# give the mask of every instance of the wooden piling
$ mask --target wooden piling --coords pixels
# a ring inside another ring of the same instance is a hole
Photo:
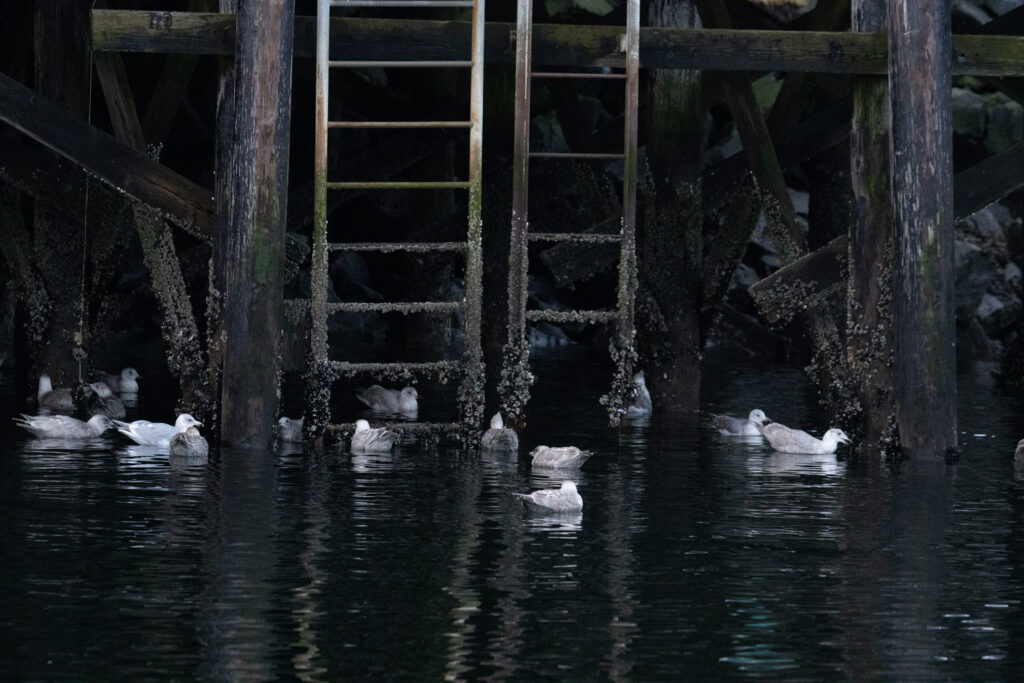
[[[240,4],[237,20],[233,156],[230,168],[233,205],[227,240],[217,240],[216,247],[228,250],[214,261],[224,266],[224,328],[226,340],[222,380],[221,439],[228,445],[246,448],[264,448],[270,441],[279,403],[277,357],[282,316],[282,262],[285,242],[294,0],[259,0]]]
[[[909,457],[928,458],[945,457],[957,444],[953,245],[953,204],[951,78],[952,48],[949,2],[941,0],[924,0],[920,2],[889,3],[889,96],[892,125],[892,184],[894,231],[895,365],[896,413],[902,450]]]

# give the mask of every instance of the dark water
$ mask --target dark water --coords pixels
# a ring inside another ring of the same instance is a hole
[[[985,367],[961,378],[962,460],[958,465],[914,465],[899,470],[850,464],[845,458],[777,455],[760,444],[724,440],[693,415],[609,431],[594,399],[604,386],[579,365],[540,364],[541,377],[519,458],[404,448],[389,456],[213,453],[209,465],[171,469],[164,455],[133,451],[115,436],[91,449],[48,447],[0,419],[0,671],[12,679],[373,679],[682,680],[756,677],[777,680],[1020,680],[1024,662],[1024,483],[1013,478],[1012,449],[1024,432],[1019,403],[1002,397],[985,379]],[[759,406],[778,421],[824,429],[799,369],[709,368],[706,407],[737,413]],[[531,474],[524,454],[537,443],[578,445],[598,451],[576,478],[585,503],[583,514],[566,518],[527,518],[509,494],[558,483],[559,479]],[[0,406],[8,416],[19,410],[26,388],[0,377]]]

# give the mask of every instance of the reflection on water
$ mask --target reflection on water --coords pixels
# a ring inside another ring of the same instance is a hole
[[[214,451],[206,465],[173,468],[164,449],[129,445],[114,434],[93,443],[36,441],[0,420],[0,535],[5,561],[0,564],[0,649],[8,678],[416,679],[727,679],[748,676],[791,679],[1016,680],[1024,663],[1024,488],[1012,469],[1020,406],[977,377],[962,383],[963,460],[958,464],[905,464],[897,470],[852,459],[845,447],[833,456],[776,454],[761,441],[721,437],[700,414],[656,414],[609,431],[596,398],[606,387],[577,368],[551,368],[537,376],[585,378],[570,401],[539,384],[519,453],[465,453],[406,444],[389,454],[307,453],[292,443],[274,452]],[[741,368],[724,370],[704,398],[708,411],[742,413],[759,406],[781,421],[825,430],[798,370]],[[582,514],[530,515],[512,493],[559,486],[566,478],[575,481],[585,502]],[[574,444],[596,452],[580,471],[532,471],[526,454],[538,443]],[[0,409],[16,415],[19,391],[0,378]]]

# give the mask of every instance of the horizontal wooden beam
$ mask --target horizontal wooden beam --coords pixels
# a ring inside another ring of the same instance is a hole
[[[640,58],[642,67],[728,71],[767,70],[826,73],[885,74],[887,67],[887,42],[884,34],[839,32],[640,28]],[[202,54],[230,54],[235,47],[233,14],[99,10],[92,11],[93,48],[102,51]],[[342,17],[331,19],[331,58],[345,60],[464,59],[470,48],[470,31],[468,22],[415,20],[393,20]],[[533,37],[533,63],[552,66],[621,65],[624,58],[618,49],[621,29],[611,26],[536,24]],[[1024,39],[1016,36],[958,35],[953,38],[954,74],[998,76],[1024,75]],[[514,23],[489,22],[486,26],[485,59],[490,63],[512,63],[514,59]],[[312,57],[315,44],[315,18],[300,16],[295,18],[295,57]]]
[[[152,207],[180,226],[210,236],[213,232],[214,203],[210,192],[177,173],[124,145],[111,136],[95,128],[58,105],[5,75],[0,73],[0,120],[6,123],[87,170],[104,182]]]

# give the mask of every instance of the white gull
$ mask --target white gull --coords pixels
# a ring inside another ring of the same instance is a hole
[[[355,430],[351,439],[350,450],[354,453],[385,453],[390,451],[398,438],[398,434],[384,427],[371,428],[367,420],[361,418],[355,422]]]
[[[770,420],[761,409],[754,409],[749,414],[748,418],[738,418],[726,415],[721,415],[710,413],[713,425],[721,434],[729,436],[758,436],[762,433],[758,429],[758,425],[763,425]]]
[[[559,489],[541,489],[528,494],[514,493],[513,495],[522,500],[527,509],[545,512],[577,512],[582,510],[583,504],[582,498],[578,492],[575,483],[571,481],[564,481]]]
[[[15,423],[38,437],[47,438],[74,439],[90,439],[99,437],[108,429],[114,426],[112,422],[106,415],[95,415],[87,422],[63,415],[50,415],[29,416],[24,414],[19,418],[14,418]]]
[[[140,390],[137,381],[140,376],[134,368],[130,367],[126,367],[117,375],[100,372],[100,379],[109,386],[112,391],[122,393],[136,393]]]
[[[830,454],[836,451],[839,443],[851,444],[850,438],[839,428],[830,428],[820,440],[804,431],[790,428],[778,423],[772,423],[764,426],[758,424],[757,427],[775,450],[784,453],[817,454]]]
[[[187,412],[178,416],[174,425],[152,422],[145,420],[137,420],[130,423],[117,420],[112,421],[119,431],[137,444],[168,447],[175,434],[185,432],[190,426],[203,425]]]
[[[646,386],[644,372],[641,370],[634,375],[633,382],[635,387],[636,395],[632,403],[627,409],[626,413],[628,417],[638,417],[650,415],[652,412],[652,402],[650,392]]]
[[[549,447],[545,445],[539,445],[531,452],[533,468],[570,469],[579,468],[592,455],[592,451],[584,451],[575,446],[561,447]]]
[[[414,387],[408,386],[400,390],[390,389],[377,385],[373,385],[357,392],[356,397],[373,411],[378,412],[398,413],[406,415],[416,415],[418,411],[418,393]]]
[[[278,421],[279,427],[279,440],[286,443],[304,443],[303,435],[304,421],[304,417],[295,419],[282,416]]]
[[[518,447],[518,437],[515,431],[509,428],[504,427],[503,419],[499,410],[491,419],[490,427],[482,436],[481,444],[482,448],[492,450],[516,450]]]

